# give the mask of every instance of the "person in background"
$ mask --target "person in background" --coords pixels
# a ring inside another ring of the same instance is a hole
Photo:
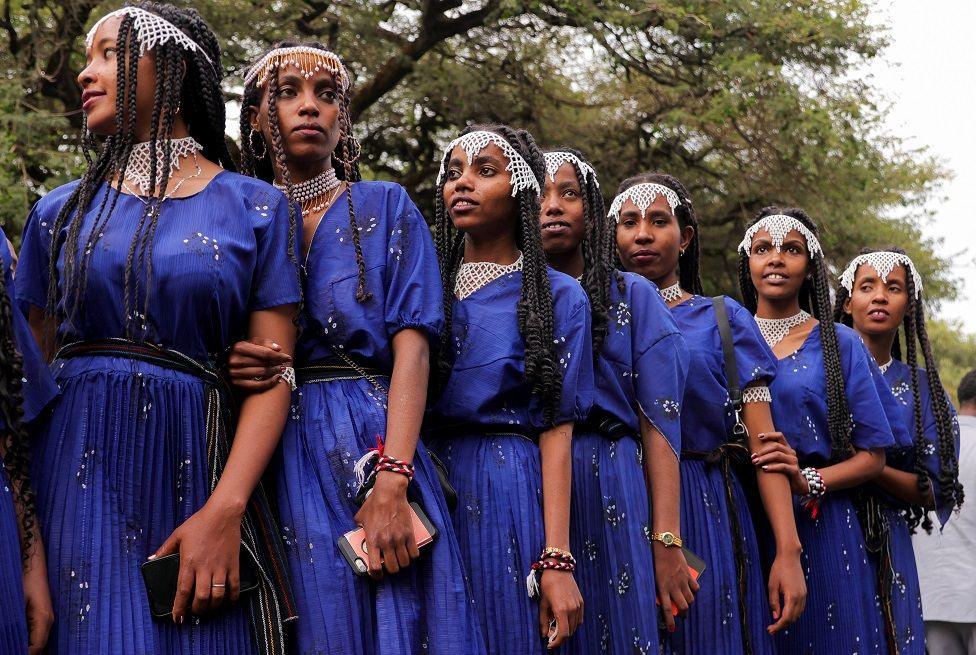
[[[964,506],[948,522],[941,532],[934,531],[930,534],[920,532],[914,535],[913,540],[921,590],[922,606],[928,652],[932,655],[976,655],[976,511],[970,506]],[[958,423],[960,430],[960,451],[958,465],[959,482],[965,490],[976,489],[976,368],[964,376],[958,388]]]

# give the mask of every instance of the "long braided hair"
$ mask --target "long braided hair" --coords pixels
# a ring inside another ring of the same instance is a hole
[[[554,323],[552,294],[545,254],[542,246],[540,220],[541,207],[539,196],[535,191],[523,188],[518,193],[518,222],[516,226],[516,242],[522,253],[523,259],[521,295],[517,305],[519,332],[525,343],[525,378],[531,383],[533,391],[544,403],[544,415],[547,421],[553,421],[561,400],[562,382],[556,363],[558,359],[554,343]],[[452,312],[455,284],[463,256],[464,233],[455,227],[445,205],[443,194],[445,178],[437,184],[435,203],[435,239],[443,286],[443,302],[446,325],[441,337],[433,370],[437,375],[438,384],[441,388],[450,374],[451,365],[446,358],[452,336]],[[544,155],[529,132],[504,125],[470,125],[462,134],[474,131],[492,131],[503,137],[530,165],[541,187],[544,183],[545,169]],[[447,152],[442,163],[446,169],[451,155]]]
[[[599,354],[609,328],[609,313],[611,285],[615,277],[620,293],[624,291],[624,277],[614,270],[615,244],[613,237],[614,227],[607,218],[603,197],[594,173],[584,174],[574,162],[568,161],[574,170],[580,187],[584,221],[584,237],[581,245],[584,264],[582,283],[590,302],[594,357]],[[557,147],[546,152],[568,152],[587,164],[591,163],[578,150],[568,147]]]
[[[961,506],[964,499],[964,491],[958,479],[958,463],[955,451],[955,432],[951,408],[947,397],[942,391],[943,387],[926,329],[924,303],[920,290],[916,289],[913,275],[904,264],[898,264],[905,269],[908,306],[901,326],[904,333],[905,353],[911,376],[915,436],[914,443],[914,470],[918,477],[918,488],[923,495],[928,494],[931,488],[929,473],[921,456],[927,445],[922,414],[923,410],[919,385],[918,348],[920,344],[925,365],[924,371],[930,390],[930,401],[935,423],[940,466],[938,476],[941,503],[951,508]],[[928,512],[923,507],[911,506],[904,513],[913,533],[920,525],[926,532],[931,532],[933,524]],[[844,311],[844,305],[851,295],[843,285],[837,285],[834,319],[853,328],[853,316]],[[897,331],[893,357],[905,362],[902,356],[899,331]],[[902,248],[887,247],[884,251],[908,255]],[[879,250],[870,248],[862,248],[859,254],[868,254]]]
[[[173,40],[158,44],[150,51],[154,58],[156,79],[150,128],[150,178],[156,182],[149,202],[144,206],[126,256],[123,293],[127,337],[146,338],[152,283],[152,250],[162,202],[169,181],[169,170],[156,171],[157,153],[161,147],[166,161],[170,157],[174,121],[178,112],[183,117],[190,135],[203,146],[203,156],[229,170],[236,170],[224,140],[225,111],[221,88],[220,48],[216,36],[196,10],[148,1],[127,4],[161,16],[188,35],[200,47],[194,51],[185,49]],[[96,148],[95,152],[84,150],[89,167],[60,210],[52,227],[54,238],[49,266],[49,280],[45,313],[54,319],[52,327],[63,321],[69,325],[81,311],[91,255],[110,222],[118,199],[136,137],[136,93],[140,44],[132,15],[122,15],[117,40],[118,50],[115,133],[102,140],[85,128],[82,143]],[[83,218],[106,179],[116,181],[102,196],[90,231],[82,238]],[[58,259],[63,249],[63,292],[59,284]],[[46,348],[49,352],[57,336],[49,333]]]
[[[278,70],[267,78],[268,114],[271,136],[271,144],[266,143],[261,133],[253,129],[247,107],[260,106],[265,92],[264,86],[259,86],[257,77],[244,88],[240,121],[241,147],[241,172],[270,182],[274,182],[276,173],[280,175],[287,197],[293,200],[293,183],[288,169],[278,110]],[[366,265],[362,251],[360,230],[357,223],[352,195],[352,184],[361,180],[358,162],[361,151],[359,142],[353,135],[349,106],[351,95],[337,83],[336,88],[339,105],[338,122],[341,136],[332,157],[332,164],[338,178],[346,182],[346,194],[350,232],[355,254],[358,276],[356,298],[361,304],[369,301],[372,296],[366,285]],[[329,52],[326,46],[318,42],[281,41],[268,51],[298,46],[313,48]],[[294,258],[295,231],[298,223],[294,201],[290,212],[289,255]],[[259,138],[263,146],[260,152],[255,151],[254,138]],[[267,52],[254,60],[260,61]]]
[[[799,305],[819,321],[821,346],[823,353],[827,393],[828,425],[831,442],[831,460],[835,462],[849,458],[853,452],[851,441],[852,427],[838,342],[833,316],[827,266],[822,251],[810,256],[809,272],[799,290]],[[740,252],[738,264],[739,285],[744,305],[753,314],[757,311],[758,295],[750,275],[748,254]],[[811,217],[802,209],[772,206],[762,209],[748,224],[746,229],[766,216],[781,214],[795,218],[819,238],[819,229]]]
[[[638,184],[647,183],[656,183],[668,187],[678,195],[680,202],[679,206],[675,208],[674,213],[682,230],[690,225],[694,230],[694,235],[688,247],[683,254],[679,256],[679,282],[681,288],[691,293],[700,295],[704,293],[701,278],[701,257],[700,230],[698,218],[688,190],[679,179],[667,173],[653,172],[639,174],[628,178],[621,182],[617,190],[618,195],[629,188]]]

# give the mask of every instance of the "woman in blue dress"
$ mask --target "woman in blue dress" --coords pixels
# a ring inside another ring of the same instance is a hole
[[[921,278],[912,261],[902,249],[892,247],[881,251],[866,249],[847,266],[837,290],[835,306],[837,320],[853,327],[862,338],[898,400],[896,420],[909,426],[912,440],[908,446],[889,448],[886,453],[886,466],[874,482],[885,492],[882,497],[890,535],[890,551],[880,554],[878,564],[891,573],[885,582],[889,585],[898,651],[903,655],[924,655],[925,643],[920,591],[911,534],[920,526],[928,532],[934,527],[928,512],[934,510],[940,526],[944,525],[953,509],[963,502],[963,490],[958,480],[958,428],[951,403],[944,392],[933,395],[930,390],[943,388],[926,330]],[[918,366],[920,345],[925,368]]]
[[[431,446],[443,457],[460,500],[452,516],[490,652],[540,654],[565,642],[582,620],[582,600],[573,575],[576,560],[569,551],[573,422],[585,416],[591,402],[593,378],[589,307],[585,293],[574,278],[547,268],[541,243],[539,196],[545,173],[543,156],[529,133],[502,126],[471,127],[447,147],[437,185],[436,241],[442,274],[447,325],[437,358],[440,392],[429,409]],[[529,597],[539,597],[538,607]]]
[[[31,327],[55,361],[50,365],[62,392],[40,424],[33,446],[31,466],[56,618],[48,647],[50,653],[93,654],[281,653],[285,621],[294,618],[276,551],[279,542],[259,482],[286,420],[289,398],[287,384],[241,398],[234,433],[230,432],[224,392],[213,362],[237,339],[260,335],[291,348],[300,286],[290,238],[288,200],[270,185],[226,170],[233,165],[223,140],[224,113],[220,82],[220,50],[215,37],[196,11],[147,2],[112,12],[95,24],[87,39],[86,66],[79,76],[89,142],[98,145],[84,178],[53,190],[34,205],[26,225],[16,282],[19,300],[29,306]],[[179,552],[179,574],[171,616],[153,618],[140,568],[145,561]],[[241,595],[239,570],[244,557],[253,568],[258,588]],[[240,608],[226,608],[240,596]]]
[[[302,207],[305,290],[296,355],[299,385],[273,469],[286,549],[300,620],[296,629],[295,652],[357,654],[484,653],[483,641],[462,570],[461,559],[435,469],[418,438],[426,400],[430,340],[438,340],[443,324],[440,280],[433,243],[425,221],[403,188],[393,183],[361,181],[355,160],[359,150],[349,122],[348,74],[337,56],[317,43],[284,42],[265,54],[247,74],[241,125],[244,169],[276,183]],[[289,353],[263,341],[237,344],[230,369],[238,387],[261,388],[274,384]],[[372,491],[359,506],[356,464],[376,443],[382,434],[384,456],[401,462],[400,473],[369,462],[376,471]],[[339,550],[337,540],[358,525],[364,527],[372,579],[356,575]],[[435,543],[420,553],[413,535],[408,500],[418,501],[440,533]]]
[[[670,640],[674,653],[753,654],[774,652],[771,634],[780,631],[798,618],[804,607],[806,590],[800,566],[800,545],[793,517],[789,485],[784,475],[755,474],[746,467],[746,475],[756,478],[764,512],[773,530],[775,557],[765,585],[757,536],[742,479],[733,469],[749,451],[755,452],[775,429],[770,413],[768,385],[776,375],[776,363],[750,314],[732,299],[725,298],[740,388],[744,390],[742,418],[748,433],[746,442],[732,435],[737,416],[730,399],[722,341],[712,300],[701,296],[698,224],[688,190],[673,176],[656,173],[635,176],[622,182],[610,214],[616,222],[616,243],[623,266],[654,281],[671,310],[691,353],[688,381],[681,404],[681,524],[686,545],[705,560],[707,566],[693,607]]]
[[[546,170],[541,219],[543,245],[550,266],[580,280],[590,301],[595,377],[594,407],[585,421],[574,426],[571,549],[580,556],[576,573],[588,616],[566,648],[570,653],[630,652],[659,653],[660,647],[655,590],[665,600],[664,618],[673,626],[672,596],[680,612],[686,611],[690,592],[697,588],[680,548],[663,548],[649,536],[669,532],[679,536],[680,492],[678,453],[680,446],[680,402],[683,397],[689,354],[672,316],[654,286],[639,275],[613,270],[613,227],[607,219],[595,172],[579,152],[566,148],[545,152]]]
[[[27,427],[56,395],[58,391],[30,331],[27,321],[12,300],[14,296],[13,277],[15,262],[14,253],[4,232],[0,228],[0,262],[3,278],[0,282],[0,431],[4,435],[0,445],[0,545],[0,653],[42,653],[54,618],[48,586],[43,544],[37,524],[35,496],[29,480],[29,439]]]
[[[815,223],[802,209],[765,208],[751,223],[739,247],[740,288],[747,308],[756,313],[758,326],[779,360],[777,375],[771,386],[774,419],[790,443],[770,443],[753,456],[753,463],[762,470],[786,473],[796,499],[796,522],[803,548],[802,560],[809,591],[806,610],[797,623],[776,636],[779,653],[813,654],[839,652],[863,655],[888,652],[875,568],[869,560],[868,547],[881,538],[872,527],[877,525],[877,506],[867,499],[865,484],[880,475],[885,463],[884,449],[895,443],[878,390],[868,352],[854,330],[832,323],[827,270]]]

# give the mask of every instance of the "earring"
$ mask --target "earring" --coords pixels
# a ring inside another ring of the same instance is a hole
[[[263,139],[256,130],[252,129],[248,138],[251,149],[255,159],[261,160],[264,159],[267,154],[267,150],[266,145]],[[258,155],[258,149],[255,145],[254,138],[255,134],[259,136],[258,140],[261,145],[261,151]]]
[[[685,253],[685,249],[683,248],[679,248],[679,257],[682,257]]]

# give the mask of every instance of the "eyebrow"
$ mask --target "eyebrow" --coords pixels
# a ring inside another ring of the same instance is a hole
[[[480,154],[473,159],[472,165],[478,164],[479,165],[488,163],[498,165],[500,162],[499,158],[493,155],[487,154]]]
[[[94,45],[95,48],[101,48],[107,42],[116,43],[116,37],[106,36],[102,36]]]
[[[567,181],[560,182],[556,187],[561,190],[571,189],[576,190],[578,187],[578,183],[574,181]]]

